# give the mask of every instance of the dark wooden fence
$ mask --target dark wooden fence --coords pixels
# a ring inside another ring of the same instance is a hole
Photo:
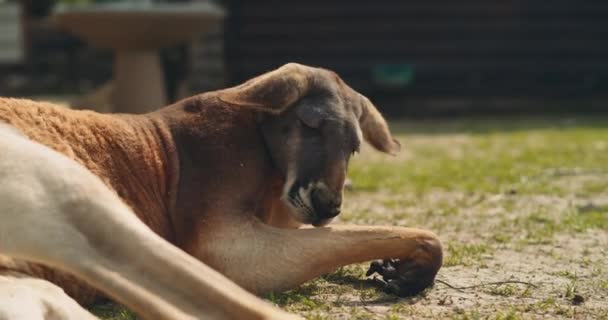
[[[291,61],[334,69],[355,88],[369,95],[390,99],[399,109],[401,100],[427,97],[448,99],[501,97],[510,99],[533,98],[549,98],[562,99],[608,97],[608,1],[602,0],[380,0],[373,1],[325,0],[292,1],[278,0],[238,1],[227,2],[230,15],[226,27],[226,62],[231,82],[236,83]]]

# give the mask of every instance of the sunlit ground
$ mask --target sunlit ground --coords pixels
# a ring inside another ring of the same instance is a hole
[[[404,149],[397,157],[386,156],[365,147],[352,163],[349,175],[355,188],[346,194],[345,209],[340,222],[345,223],[409,226],[430,229],[437,233],[445,244],[445,262],[437,278],[457,287],[477,286],[473,288],[457,290],[440,283],[415,298],[398,298],[384,294],[373,282],[364,278],[365,264],[350,266],[289,292],[264,297],[285,309],[312,319],[376,319],[443,318],[466,319],[591,318],[608,319],[608,118],[565,116],[544,118],[464,119],[396,122],[392,127]],[[131,319],[129,313],[113,305],[100,305],[93,310],[104,319]],[[499,285],[483,285],[498,281],[515,281]]]

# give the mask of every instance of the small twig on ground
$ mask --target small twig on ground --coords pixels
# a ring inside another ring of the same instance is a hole
[[[514,284],[521,284],[529,286],[536,288],[539,287],[536,285],[528,282],[513,280],[503,281],[493,282],[483,283],[476,285],[460,287],[456,287],[444,281],[439,279],[435,279],[435,281],[440,283],[452,289],[462,292],[466,289],[470,289],[487,286],[493,285]]]

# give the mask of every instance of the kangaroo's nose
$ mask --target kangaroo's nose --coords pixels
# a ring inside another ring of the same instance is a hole
[[[316,214],[318,218],[323,219],[329,219],[334,217],[340,214],[341,210],[342,201],[342,197],[340,193],[335,193],[326,188],[317,188],[312,190],[311,195],[311,200]]]

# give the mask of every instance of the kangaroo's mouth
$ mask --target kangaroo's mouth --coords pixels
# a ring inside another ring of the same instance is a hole
[[[319,184],[310,183],[304,186],[294,183],[285,198],[288,205],[292,210],[292,214],[299,222],[312,225],[318,227],[326,225],[332,221],[332,219],[340,213],[340,208],[333,208],[330,210],[319,204],[315,197],[315,192],[318,191],[314,186]]]
[[[288,206],[290,207],[293,215],[298,221],[307,224],[313,224],[319,220],[311,203],[309,193],[306,189],[299,187],[292,187],[289,192],[286,198]]]

